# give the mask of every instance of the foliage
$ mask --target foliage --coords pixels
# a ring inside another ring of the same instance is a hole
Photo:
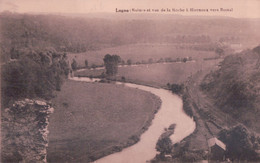
[[[88,60],[85,60],[85,67],[88,68]]]
[[[260,54],[260,46],[258,46],[254,48],[253,51],[259,54]]]
[[[183,109],[186,114],[191,117],[193,117],[193,112],[191,106],[191,102],[190,104],[189,98],[186,93],[182,96],[183,104]]]
[[[219,134],[219,139],[225,143],[227,148],[226,155],[226,157],[232,160],[245,161],[260,161],[260,158],[255,151],[253,144],[254,143],[250,140],[250,136],[248,132],[245,127],[244,127],[240,125],[229,130],[223,129]]]
[[[1,30],[3,41],[0,49],[4,48],[5,52],[9,52],[8,56],[10,57],[10,51],[15,58],[16,56],[15,49],[19,49],[24,47],[43,48],[50,46],[54,47],[57,51],[70,52],[75,52],[75,53],[101,49],[107,47],[138,43],[142,42],[157,43],[159,39],[161,43],[172,43],[177,44],[175,48],[182,49],[207,50],[213,51],[216,46],[215,40],[219,40],[224,37],[237,37],[234,39],[228,39],[222,40],[228,43],[238,40],[243,43],[246,40],[254,41],[259,40],[259,34],[252,30],[246,30],[249,29],[258,29],[259,25],[254,20],[228,19],[195,19],[191,18],[183,19],[181,18],[176,21],[169,21],[163,17],[162,19],[147,19],[143,20],[138,18],[133,21],[127,18],[121,19],[111,19],[110,15],[95,18],[87,16],[87,17],[73,17],[57,15],[33,15],[27,14],[1,13]],[[209,29],[206,34],[200,29]],[[229,36],[225,33],[229,31]],[[247,22],[251,20],[251,24]],[[0,56],[4,58],[7,56]],[[10,50],[14,48],[12,52]]]
[[[160,139],[159,139],[156,145],[156,150],[160,152],[162,154],[167,154],[171,153],[172,147],[172,143],[169,137],[165,137]]]
[[[235,55],[230,55],[224,58],[220,65],[219,69],[206,75],[201,84],[202,89],[207,95],[213,99],[216,105],[225,112],[236,118],[241,122],[242,122],[249,127],[256,127],[260,129],[258,118],[260,114],[259,113],[259,105],[260,95],[259,88],[260,84],[259,79],[259,66],[260,56],[257,52],[257,47],[252,50],[247,50]],[[255,124],[255,120],[257,121]]]
[[[127,65],[131,65],[132,64],[132,60],[130,59],[127,60]]]
[[[74,58],[71,64],[71,67],[74,72],[78,67],[78,65],[75,59]]]
[[[65,60],[67,55],[62,53],[58,53],[52,50],[40,51],[28,50],[22,58],[18,60],[11,61],[7,63],[2,66],[2,81],[1,85],[2,93],[2,99],[6,105],[11,99],[28,98],[38,97],[45,98],[50,98],[52,94],[53,90],[60,90],[61,84],[64,78],[68,75],[69,71],[68,65]]]
[[[182,94],[184,90],[184,84],[173,84],[167,83],[168,90],[169,88],[173,93],[178,94]]]
[[[120,61],[120,57],[117,55],[113,55],[107,54],[106,56],[105,54],[104,60],[103,58],[104,62],[104,63],[106,70],[106,74],[110,76],[112,76],[116,74],[117,74],[118,70],[118,64]]]

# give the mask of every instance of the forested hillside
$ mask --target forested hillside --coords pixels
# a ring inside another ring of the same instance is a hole
[[[231,55],[225,58],[221,64],[220,69],[207,75],[201,85],[201,87],[207,95],[214,99],[215,103],[220,109],[236,118],[238,121],[243,122],[247,126],[256,129],[259,133],[260,129],[259,123],[260,109],[260,45],[252,50],[247,50],[238,54]]]
[[[138,18],[138,15],[132,15],[132,19],[127,18],[115,19],[103,17],[70,17],[54,15],[32,15],[28,14],[0,13],[1,31],[1,49],[3,54],[1,59],[7,60],[11,57],[16,57],[21,49],[35,47],[39,48],[52,47],[58,51],[67,52],[82,52],[127,44],[144,43],[167,43],[182,44],[181,49],[191,45],[193,49],[214,50],[216,43],[230,44],[235,43],[243,43],[245,44],[254,42],[260,38],[260,35],[257,35],[256,29],[260,29],[260,24],[258,19],[251,19],[215,18],[200,18],[184,17],[178,16],[154,19],[144,17],[143,19]]]

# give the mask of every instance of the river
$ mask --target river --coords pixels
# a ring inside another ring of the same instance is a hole
[[[115,153],[104,157],[94,162],[101,163],[144,163],[154,158],[156,154],[156,151],[155,147],[159,137],[163,133],[165,128],[167,128],[172,124],[176,124],[175,128],[174,133],[170,138],[173,144],[180,141],[189,135],[194,131],[196,126],[194,121],[188,116],[183,112],[182,106],[182,102],[181,98],[173,94],[169,91],[164,89],[160,89],[146,86],[128,83],[123,83],[117,82],[117,84],[124,84],[125,86],[135,88],[153,93],[160,98],[162,102],[161,106],[159,110],[156,114],[154,118],[150,127],[141,136],[139,142],[129,147],[124,149],[120,152]],[[75,77],[70,80],[93,82],[99,80],[97,79],[91,80],[88,78],[83,77],[79,78]]]

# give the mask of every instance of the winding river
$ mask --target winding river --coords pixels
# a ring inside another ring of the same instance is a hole
[[[98,163],[144,163],[154,158],[156,154],[156,150],[155,147],[158,139],[163,132],[165,128],[167,128],[172,124],[176,124],[175,128],[174,133],[170,138],[174,144],[180,141],[192,133],[195,129],[195,122],[189,117],[185,114],[182,108],[182,100],[177,96],[173,94],[168,90],[155,88],[141,85],[127,83],[123,83],[117,82],[117,84],[124,84],[125,86],[135,88],[153,93],[160,98],[162,102],[161,107],[155,116],[150,127],[141,136],[139,142],[129,147],[124,149],[120,152],[115,153],[104,157],[96,161]],[[70,80],[93,82],[100,80],[98,79],[94,79],[92,80],[88,78],[83,77],[77,78],[79,77],[74,77]]]

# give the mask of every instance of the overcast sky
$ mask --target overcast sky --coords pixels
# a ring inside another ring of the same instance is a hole
[[[189,15],[211,15],[225,16],[249,18],[260,18],[260,0],[142,0],[144,1],[138,0],[0,0],[0,12],[7,10],[14,12],[18,12],[22,13],[31,12],[68,13],[77,13],[110,12],[115,12],[116,8],[121,9],[133,9],[131,8],[140,9],[157,9],[161,10],[162,8],[177,9],[188,9],[192,8],[201,9],[220,9],[218,8],[232,9],[231,12],[174,12],[170,12],[174,14]]]

